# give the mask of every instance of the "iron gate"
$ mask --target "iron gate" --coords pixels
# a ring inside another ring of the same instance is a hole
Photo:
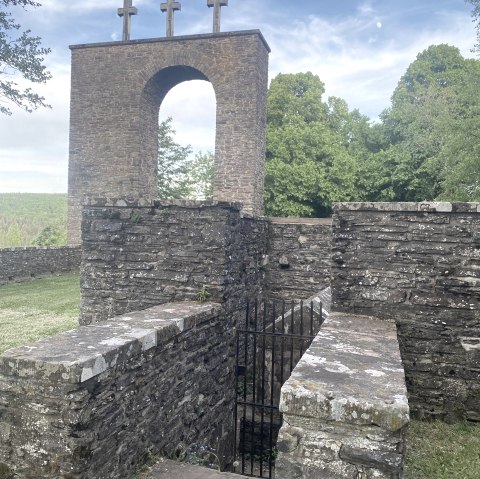
[[[237,330],[235,427],[236,453],[235,471],[244,475],[263,478],[272,478],[277,451],[276,442],[282,419],[279,411],[280,389],[319,330],[323,322],[322,305],[319,301],[294,303],[276,302],[271,304],[256,302],[248,305],[244,325]]]

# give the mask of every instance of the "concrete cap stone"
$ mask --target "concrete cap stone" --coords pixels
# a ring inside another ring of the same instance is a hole
[[[404,373],[397,340],[395,323],[368,317],[334,313],[326,320],[319,333],[294,370],[290,378],[282,388],[280,410],[290,418],[297,416],[361,425],[376,425],[390,431],[396,431],[409,422],[409,411]]]

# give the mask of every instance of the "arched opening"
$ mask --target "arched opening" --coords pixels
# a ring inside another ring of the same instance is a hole
[[[201,200],[213,198],[213,165],[215,150],[216,116],[216,101],[214,89],[210,82],[202,80],[190,80],[179,84],[172,88],[165,97],[161,104],[159,114],[158,165],[159,197],[185,198]]]
[[[204,199],[213,197],[212,183],[216,128],[216,99],[214,89],[208,78],[199,70],[183,65],[164,68],[156,73],[146,84],[143,94],[143,102],[141,114],[145,121],[141,134],[144,138],[144,147],[155,155],[149,156],[148,160],[154,169],[157,186],[157,196],[163,198]],[[153,124],[148,119],[157,119]]]

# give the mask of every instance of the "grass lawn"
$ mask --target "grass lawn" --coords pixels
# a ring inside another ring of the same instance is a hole
[[[34,342],[38,340],[78,326],[80,291],[78,274],[71,274],[57,277],[53,276],[20,283],[16,283],[0,286],[0,353],[10,348]]]
[[[407,450],[406,479],[480,479],[480,424],[467,424],[461,423],[452,425],[439,422],[430,423],[426,422],[412,421],[407,437]]]
[[[79,274],[72,274],[63,276],[46,278],[0,286],[0,353],[14,346],[27,344],[57,333],[77,327],[79,311]],[[407,438],[406,479],[480,479],[480,424],[460,424],[450,425],[438,422],[430,423],[412,421]],[[143,474],[139,473],[138,478],[147,477]]]

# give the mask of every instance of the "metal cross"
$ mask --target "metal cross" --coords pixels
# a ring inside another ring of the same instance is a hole
[[[214,7],[213,29],[213,33],[219,33],[220,31],[221,11],[221,7],[226,6],[228,6],[228,0],[207,0],[208,7]]]
[[[138,12],[136,8],[132,6],[132,0],[124,0],[124,4],[123,8],[118,8],[118,16],[123,17],[123,41],[130,41],[131,21],[131,15],[137,15]]]
[[[162,3],[160,7],[162,12],[167,12],[166,29],[166,36],[171,38],[174,34],[174,12],[181,10],[181,3],[173,0],[167,0],[167,3]]]

